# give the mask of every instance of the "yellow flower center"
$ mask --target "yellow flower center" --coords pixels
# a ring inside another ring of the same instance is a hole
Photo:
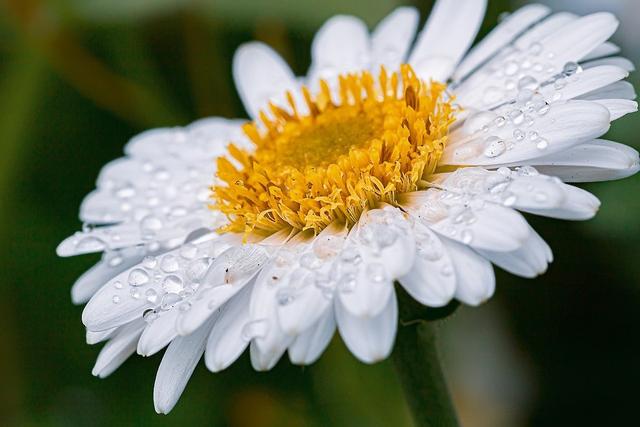
[[[244,131],[255,145],[255,151],[249,152],[231,144],[230,152],[237,165],[225,158],[218,158],[218,176],[225,184],[213,187],[214,201],[212,207],[226,214],[230,222],[223,231],[268,234],[287,228],[319,232],[337,219],[352,227],[366,209],[374,208],[381,202],[396,205],[399,194],[423,188],[426,177],[435,171],[445,145],[450,124],[454,121],[454,110],[449,100],[444,99],[445,85],[434,82],[428,84],[418,79],[409,65],[403,65],[399,73],[389,74],[382,68],[377,80],[368,72],[340,76],[338,86],[339,100],[333,100],[328,84],[321,80],[319,93],[314,97],[306,87],[302,90],[305,112],[301,112],[292,95],[287,93],[290,112],[270,103],[270,114],[260,113],[260,123],[255,122],[244,125]]]

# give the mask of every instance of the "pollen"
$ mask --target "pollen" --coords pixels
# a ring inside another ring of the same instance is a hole
[[[319,90],[314,94],[304,86],[297,101],[292,93],[287,93],[288,109],[270,103],[267,111],[260,112],[260,120],[245,125],[243,130],[256,147],[250,152],[230,143],[231,159],[219,157],[217,174],[222,184],[214,186],[212,208],[223,212],[230,221],[222,231],[245,233],[270,234],[283,229],[308,230],[318,233],[334,221],[342,221],[349,227],[356,223],[363,212],[382,203],[397,205],[398,195],[423,188],[429,175],[435,171],[447,141],[448,129],[455,119],[455,109],[446,93],[446,86],[437,82],[425,82],[419,79],[409,65],[402,65],[399,72],[390,74],[382,67],[377,79],[369,72],[341,75],[333,92],[325,80],[319,82]]]

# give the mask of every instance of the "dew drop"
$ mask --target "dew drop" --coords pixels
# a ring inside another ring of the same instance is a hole
[[[154,304],[157,302],[158,296],[157,292],[153,289],[148,289],[145,293],[145,297],[148,302],[152,304]]]
[[[180,250],[180,256],[183,258],[188,259],[192,259],[196,257],[198,250],[197,246],[193,244],[185,244]]]
[[[175,275],[169,275],[163,280],[162,285],[163,289],[168,293],[172,293],[177,294],[184,289],[184,285],[183,281],[179,276]]]
[[[548,147],[549,143],[546,139],[541,138],[536,145],[536,147],[540,150],[544,150]]]
[[[151,256],[146,256],[142,261],[142,265],[146,268],[151,269],[155,268],[157,264],[157,260],[155,257]]]
[[[115,304],[119,304],[121,300],[120,296],[116,295],[112,297],[112,302]]]
[[[135,287],[144,285],[148,283],[150,279],[149,274],[143,269],[139,268],[135,268],[129,273],[128,280],[129,285]]]
[[[506,148],[505,141],[502,140],[496,137],[490,137],[485,140],[486,147],[484,151],[484,154],[486,157],[493,158],[498,156],[505,152]]]
[[[204,277],[211,263],[211,259],[207,257],[203,257],[193,261],[189,264],[187,268],[186,273],[188,279],[195,283],[199,283]]]
[[[162,296],[160,308],[165,311],[170,309],[182,300],[182,298],[178,295],[174,293],[168,293]]]
[[[176,272],[179,268],[179,263],[177,257],[173,255],[169,254],[166,254],[162,259],[160,263],[160,267],[163,271],[167,273],[171,273]]]

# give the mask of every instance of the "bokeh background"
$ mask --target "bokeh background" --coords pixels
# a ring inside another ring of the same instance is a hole
[[[77,212],[82,197],[91,190],[101,165],[120,155],[124,144],[134,134],[151,127],[183,125],[205,116],[243,117],[244,113],[230,78],[231,57],[238,44],[255,38],[273,45],[301,75],[309,65],[309,47],[314,33],[326,18],[337,13],[353,13],[372,25],[399,4],[415,4],[426,18],[431,1],[367,0],[2,0],[0,8],[0,223],[0,426],[60,426],[193,425],[270,427],[281,426],[409,426],[411,421],[390,362],[365,367],[348,354],[338,337],[317,364],[301,369],[283,360],[271,373],[253,373],[246,355],[225,372],[213,375],[200,365],[174,411],[166,417],[154,414],[151,391],[160,355],[146,360],[135,356],[107,380],[98,380],[89,373],[99,349],[85,344],[80,308],[70,304],[70,284],[97,259],[89,256],[61,260],[55,257],[56,244],[79,227]],[[555,260],[546,276],[533,280],[519,279],[499,271],[496,297],[480,308],[461,308],[442,325],[442,346],[445,368],[463,424],[468,427],[636,425],[640,379],[638,333],[640,322],[640,220],[640,175],[622,181],[587,185],[604,203],[596,219],[582,224],[529,218],[554,249]],[[637,21],[640,17],[640,2],[633,0],[548,0],[551,7],[583,13],[604,9],[616,11],[623,24],[614,39],[636,63],[640,56]],[[640,116],[634,114],[617,121],[608,137],[639,148]],[[491,0],[481,33],[485,33],[507,12],[523,2]]]

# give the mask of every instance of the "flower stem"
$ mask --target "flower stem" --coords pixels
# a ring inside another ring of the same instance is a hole
[[[424,307],[420,306],[407,295],[400,292],[400,317],[397,337],[394,352],[392,356],[396,371],[403,388],[407,402],[413,417],[416,427],[459,427],[455,411],[440,364],[436,345],[437,331],[436,319],[449,314],[452,310],[443,313],[442,309],[432,310],[425,316]],[[433,318],[436,310],[441,314]]]

